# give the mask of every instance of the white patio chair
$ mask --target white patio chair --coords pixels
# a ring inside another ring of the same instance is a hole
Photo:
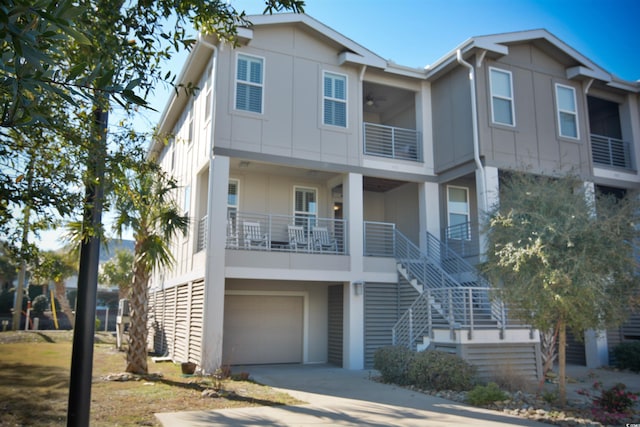
[[[312,233],[314,245],[314,249],[322,252],[326,251],[331,252],[337,252],[337,241],[331,237],[329,232],[326,227],[312,227]]]
[[[226,248],[238,248],[239,244],[239,239],[238,232],[235,220],[229,219],[227,221]]]
[[[306,251],[310,249],[308,238],[303,226],[288,225],[288,229],[289,243],[291,249],[297,251],[301,249]]]
[[[259,248],[267,248],[269,240],[268,238],[268,234],[261,232],[260,223],[256,222],[248,222],[243,222],[244,242],[244,246],[248,249],[256,247]]]

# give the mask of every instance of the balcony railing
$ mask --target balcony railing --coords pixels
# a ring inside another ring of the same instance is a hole
[[[258,213],[237,212],[227,219],[226,242],[226,249],[269,251],[317,253],[326,254],[346,254],[348,246],[346,241],[347,231],[347,224],[345,220],[338,219],[320,218],[313,216],[294,216]],[[199,221],[198,234],[198,251],[206,248],[206,232],[208,224],[206,215]],[[289,226],[296,226],[301,232],[295,241],[290,238],[289,231]]]
[[[597,164],[628,169],[633,169],[634,166],[632,161],[631,146],[629,142],[609,137],[591,134],[591,140],[592,154],[593,162]]]
[[[423,155],[420,135],[418,131],[414,130],[369,123],[364,123],[364,154],[391,158],[395,159],[408,160],[420,162],[423,161]]]

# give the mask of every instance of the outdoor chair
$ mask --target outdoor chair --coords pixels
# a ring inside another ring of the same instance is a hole
[[[303,226],[288,225],[288,229],[289,243],[291,249],[297,251],[301,249],[306,251],[310,249],[309,242],[308,238]]]
[[[327,228],[325,227],[312,227],[312,233],[314,245],[314,249],[323,252],[337,252],[337,241],[331,237]]]
[[[239,238],[237,229],[236,220],[234,219],[228,219],[227,221],[226,248],[238,248],[239,244]]]
[[[269,243],[268,234],[262,233],[261,230],[260,223],[256,222],[249,222],[245,221],[243,224],[244,240],[244,244],[245,248],[249,249],[257,247],[258,248],[267,248]]]

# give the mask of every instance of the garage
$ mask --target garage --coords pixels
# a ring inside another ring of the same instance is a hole
[[[223,363],[232,365],[253,364],[303,363],[303,312],[304,300],[303,296],[277,295],[238,295],[226,294],[225,299],[223,357]]]

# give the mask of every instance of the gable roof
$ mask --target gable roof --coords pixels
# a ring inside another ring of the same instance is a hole
[[[566,68],[567,78],[571,79],[580,77],[598,80],[615,87],[635,92],[640,90],[639,82],[628,82],[618,78],[604,69],[545,29],[530,30],[473,37],[465,41],[435,63],[427,68],[429,78],[435,77],[456,63],[456,51],[461,50],[463,57],[468,56],[477,51],[484,51],[489,55],[495,57],[503,56],[509,54],[509,45],[530,42],[538,43],[547,49],[564,56],[577,65]]]

